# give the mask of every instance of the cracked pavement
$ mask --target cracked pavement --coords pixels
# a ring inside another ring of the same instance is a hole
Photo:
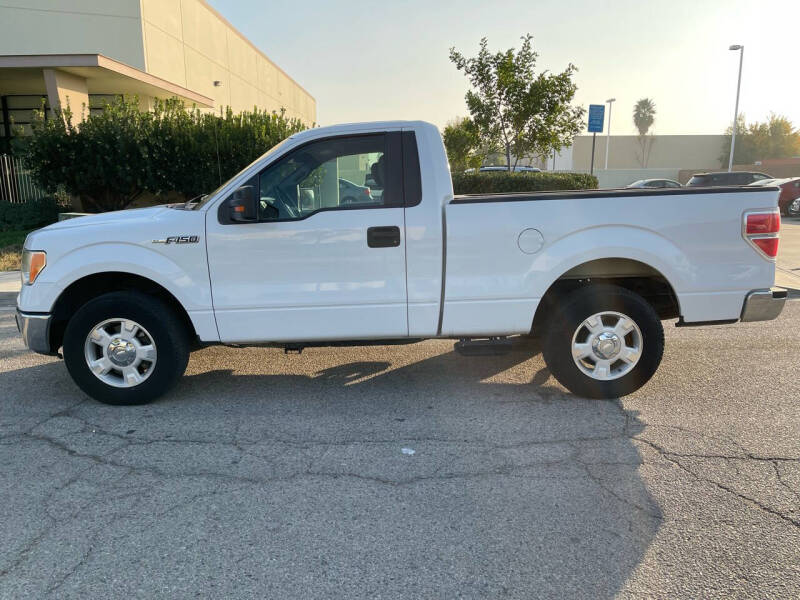
[[[107,407],[88,399],[72,384],[61,361],[28,353],[21,344],[10,311],[0,312],[0,598],[218,597],[223,598],[559,598],[796,597],[800,584],[800,302],[791,302],[777,322],[675,330],[669,322],[663,366],[648,386],[622,401],[587,401],[568,394],[549,375],[535,346],[522,344],[502,357],[460,357],[452,352],[452,342],[434,341],[399,347],[308,349],[300,357],[272,349],[207,348],[193,354],[185,378],[168,397],[144,407]]]

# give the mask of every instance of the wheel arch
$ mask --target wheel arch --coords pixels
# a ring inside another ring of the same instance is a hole
[[[589,260],[573,266],[566,270],[550,284],[536,308],[531,328],[531,334],[541,331],[549,316],[557,306],[559,299],[578,289],[598,283],[617,285],[642,296],[653,308],[662,320],[677,318],[681,315],[680,301],[673,285],[661,271],[650,265],[641,261],[627,257],[609,257]]]
[[[64,332],[72,314],[91,299],[109,292],[122,291],[138,291],[158,298],[167,304],[181,320],[192,340],[198,340],[196,328],[184,306],[167,288],[149,278],[129,272],[107,271],[84,276],[70,283],[60,294],[53,305],[50,338],[51,351],[55,352],[62,345]]]

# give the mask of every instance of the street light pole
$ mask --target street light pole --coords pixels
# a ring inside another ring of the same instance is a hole
[[[611,115],[612,103],[617,99],[611,98],[606,101],[609,106],[608,126],[607,135],[607,140],[605,156],[605,170],[608,170],[609,144],[610,140],[611,122]]]
[[[740,92],[742,72],[743,55],[744,47],[743,45],[730,45],[729,50],[733,51],[740,50],[740,56],[738,76],[734,121],[733,123],[732,134],[730,155],[729,159],[728,172],[732,171],[734,156],[735,143],[738,121],[738,112]]]

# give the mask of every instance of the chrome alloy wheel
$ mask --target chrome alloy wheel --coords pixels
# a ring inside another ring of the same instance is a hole
[[[156,346],[152,337],[146,329],[132,320],[120,318],[106,319],[94,327],[87,337],[84,345],[85,357],[88,367],[95,376],[108,385],[120,388],[129,388],[140,384],[152,374],[157,360]]]
[[[607,381],[619,378],[630,372],[639,361],[642,354],[643,340],[640,328],[630,317],[618,312],[607,311],[594,314],[583,321],[576,330],[572,339],[572,353],[574,362],[583,373],[596,380]]]

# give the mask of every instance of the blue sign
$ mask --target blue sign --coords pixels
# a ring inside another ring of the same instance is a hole
[[[588,128],[588,132],[597,133],[602,133],[604,124],[604,117],[605,105],[589,105]]]

